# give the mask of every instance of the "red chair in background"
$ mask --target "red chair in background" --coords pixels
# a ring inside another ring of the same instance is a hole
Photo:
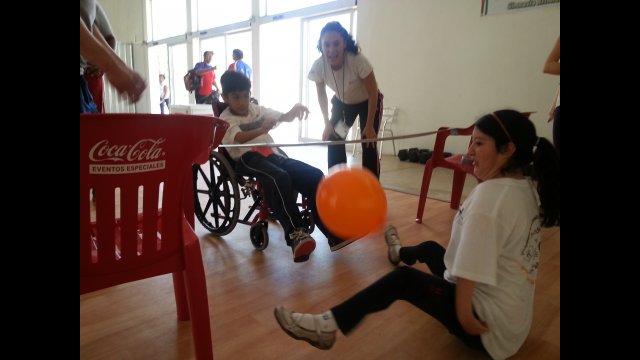
[[[199,240],[193,230],[194,216],[192,164],[206,162],[212,149],[218,145],[228,126],[225,122],[211,117],[176,114],[172,115],[126,114],[94,114],[80,116],[80,295],[119,284],[171,273],[173,278],[178,320],[191,320],[196,357],[200,359],[213,359],[213,353],[206,282]],[[91,194],[95,190],[95,200],[92,205]]]
[[[439,167],[447,168],[453,170],[454,174],[450,206],[451,209],[458,209],[460,202],[467,173],[474,176],[472,164],[462,162],[464,154],[458,154],[445,158],[444,155],[444,148],[445,142],[448,136],[471,136],[475,126],[475,124],[463,129],[442,127],[438,129],[432,156],[425,165],[422,182],[416,218],[416,223],[422,223],[423,214],[432,173],[434,168]],[[522,112],[522,114],[527,117],[536,112]],[[480,179],[476,177],[476,180],[480,183]],[[472,139],[469,140],[470,146]]]
[[[469,136],[472,134],[475,124],[463,129],[442,127],[438,129],[433,152],[431,157],[427,162],[424,169],[416,219],[416,223],[422,223],[422,219],[428,191],[433,170],[437,167],[441,167],[450,169],[454,171],[450,208],[454,209],[458,209],[467,173],[473,175],[473,167],[469,164],[463,164],[462,159],[465,154],[458,154],[444,158],[444,148],[447,137],[459,135]],[[479,182],[482,180],[476,178]]]

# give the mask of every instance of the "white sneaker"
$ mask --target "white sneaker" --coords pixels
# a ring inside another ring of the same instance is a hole
[[[299,340],[303,340],[315,347],[323,350],[327,350],[331,348],[335,342],[335,335],[336,331],[322,331],[320,325],[317,320],[313,322],[315,328],[311,329],[304,328],[295,320],[291,311],[281,306],[279,306],[274,309],[274,315],[281,328],[289,335],[295,339]],[[314,316],[310,314],[296,314],[299,316]]]
[[[399,251],[402,246],[399,239],[396,228],[390,224],[385,231],[385,240],[387,244],[388,248],[388,258],[390,262],[394,265],[398,265],[400,261]]]

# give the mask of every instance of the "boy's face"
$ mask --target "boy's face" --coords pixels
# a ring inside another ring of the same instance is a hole
[[[243,116],[248,115],[248,111],[250,100],[250,91],[240,91],[232,92],[228,94],[222,94],[223,99],[229,106],[230,110],[234,115]]]

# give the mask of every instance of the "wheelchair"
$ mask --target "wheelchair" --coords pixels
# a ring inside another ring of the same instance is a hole
[[[201,165],[197,164],[193,166],[193,179],[195,214],[202,226],[215,235],[222,236],[231,232],[238,223],[250,225],[250,239],[254,248],[261,251],[267,248],[269,242],[268,229],[269,220],[275,221],[260,183],[256,178],[251,175],[235,171],[235,162],[224,148],[219,148],[210,154],[208,163]],[[315,225],[311,210],[307,206],[307,200],[296,192],[291,196],[295,196],[305,225],[311,233],[315,229]],[[223,111],[225,103],[214,104],[214,113],[217,117]],[[243,206],[243,199],[252,202],[245,211],[241,211]],[[276,148],[282,155],[287,156],[281,149]]]

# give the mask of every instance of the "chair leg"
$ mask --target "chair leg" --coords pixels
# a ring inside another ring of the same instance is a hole
[[[466,173],[462,171],[454,171],[451,200],[450,207],[452,209],[458,209],[460,202],[466,176]]]
[[[188,303],[185,286],[184,276],[182,271],[172,273],[174,289],[174,293],[176,302],[177,317],[179,321],[188,321],[190,318]]]
[[[380,129],[379,136],[380,139],[384,138],[384,135],[386,130],[387,122],[386,118],[385,118]],[[379,152],[379,160],[383,159],[382,158],[383,151],[383,147],[384,141],[380,141]]]
[[[415,219],[416,223],[422,223],[422,219],[426,201],[428,190],[430,184],[430,180],[432,175],[433,169],[431,160],[428,160],[426,164],[424,169],[421,187],[420,196],[419,195],[417,214]]]
[[[213,351],[207,290],[205,275],[199,243],[195,242],[185,246],[185,274],[187,297],[191,314],[192,335],[197,359],[213,360]]]
[[[353,140],[357,140],[358,139],[360,134],[359,128],[359,124],[360,123],[356,122],[356,127],[354,137],[353,135]],[[353,144],[353,147],[352,156],[354,156],[357,154],[357,150],[356,149],[358,145],[359,144]]]
[[[395,140],[392,140],[393,151],[393,155],[396,156],[397,154],[395,144]],[[394,137],[394,134],[392,130],[389,130],[389,133],[390,131],[392,137]]]

